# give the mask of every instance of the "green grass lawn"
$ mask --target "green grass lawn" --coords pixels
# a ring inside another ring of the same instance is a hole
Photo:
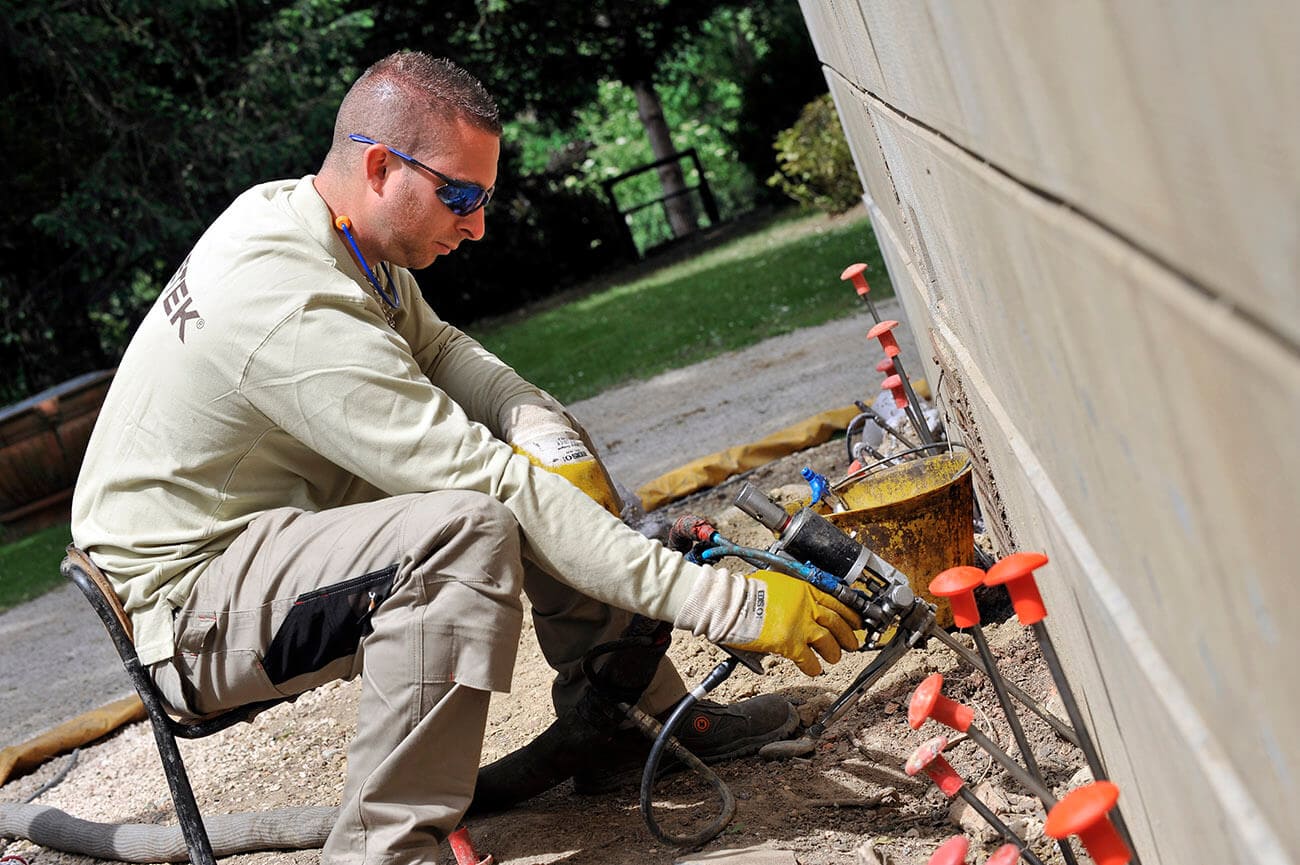
[[[781,220],[689,260],[515,321],[470,329],[474,336],[523,375],[566,403],[585,398],[619,384],[648,377],[771,337],[856,312],[860,304],[851,287],[838,278],[844,267],[860,260],[868,263],[873,298],[893,294],[867,218],[833,220],[817,215]]]
[[[0,546],[0,611],[10,608],[40,595],[65,582],[58,571],[66,546],[71,542],[69,525],[59,524],[42,530],[14,542]]]

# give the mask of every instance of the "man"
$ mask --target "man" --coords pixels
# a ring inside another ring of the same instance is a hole
[[[328,861],[428,863],[471,801],[491,691],[508,689],[521,625],[521,590],[530,596],[539,641],[557,676],[552,696],[558,708],[574,703],[581,688],[580,659],[588,648],[617,634],[632,610],[738,647],[792,657],[811,676],[856,643],[854,613],[802,583],[768,571],[745,577],[694,565],[619,523],[608,479],[562,406],[431,312],[410,273],[484,234],[485,209],[495,181],[500,129],[493,101],[471,76],[447,62],[407,52],[382,59],[356,81],[340,107],[332,146],[317,176],[265,184],[243,193],[200,239],[134,335],[97,423],[73,502],[73,537],[109,575],[132,618],[138,653],[175,711],[198,716],[364,674],[358,731],[350,747],[341,814],[324,850]],[[789,732],[788,705],[758,697],[751,707],[715,710],[755,743]],[[663,712],[684,692],[666,663],[641,702],[649,712]],[[697,746],[724,755],[728,744],[703,738]]]

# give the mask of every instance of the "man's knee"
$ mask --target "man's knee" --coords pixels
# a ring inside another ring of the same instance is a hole
[[[521,594],[523,575],[519,527],[508,509],[487,495],[462,491],[447,491],[417,495],[407,510],[403,530],[406,551],[392,595],[375,614],[375,633],[367,642],[368,665],[391,636],[401,643],[418,632],[420,645],[417,664],[426,683],[456,682],[484,690],[508,690],[522,622]],[[419,621],[413,631],[407,623],[412,616]]]
[[[405,515],[402,533],[411,568],[421,577],[441,574],[445,577],[461,574],[467,579],[476,580],[486,575],[499,584],[509,584],[516,595],[522,585],[521,539],[518,523],[508,508],[488,495],[472,491],[450,490],[415,495]]]

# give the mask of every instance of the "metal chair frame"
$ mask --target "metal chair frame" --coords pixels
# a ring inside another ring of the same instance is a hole
[[[196,865],[215,865],[215,857],[176,741],[177,737],[188,739],[198,739],[214,734],[291,698],[256,703],[191,722],[178,721],[167,713],[164,702],[149,675],[139,660],[133,640],[131,623],[109,580],[84,552],[70,544],[60,572],[79,588],[101,619],[149,716],[178,819],[192,863]]]

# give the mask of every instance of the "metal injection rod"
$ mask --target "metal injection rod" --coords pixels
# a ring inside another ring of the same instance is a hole
[[[929,587],[932,594],[949,599],[956,625],[963,629],[969,629],[981,658],[984,662],[989,678],[1027,768],[1041,782],[1042,776],[1008,693],[1005,681],[998,670],[981,625],[980,615],[972,590],[984,583],[985,572],[975,567],[962,566],[945,570],[933,579]]]
[[[1019,702],[1051,727],[1059,736],[1077,747],[1080,743],[1073,730],[1063,721],[1049,713],[1025,692],[1013,683],[1006,682],[1008,692]],[[946,645],[962,658],[969,665],[988,676],[987,670],[981,659],[940,627],[934,625],[928,632],[927,636],[933,637]]]
[[[875,325],[868,334],[868,338],[877,338],[878,333],[885,324],[875,309],[869,297],[870,289],[864,274],[868,266],[864,263],[855,263],[846,268],[841,275],[841,281],[851,281],[857,294],[867,306]],[[899,323],[895,321],[888,327],[884,327],[881,343],[888,357],[893,360],[897,371],[901,378],[911,405],[917,407],[916,412],[920,413],[920,406],[898,354],[897,344],[889,330]],[[933,444],[933,439],[922,416],[919,423],[909,412],[924,444]],[[890,347],[891,343],[893,347],[892,354]]]
[[[1015,780],[1028,789],[1049,808],[1056,803],[1056,798],[1039,778],[1033,777],[1008,754],[998,746],[981,730],[973,724],[974,712],[971,708],[947,697],[942,693],[944,678],[939,672],[927,677],[914,691],[909,703],[908,722],[912,729],[919,730],[926,720],[933,720],[956,731],[967,734],[976,745],[986,750]]]
[[[1045,662],[1049,669],[1070,721],[1078,735],[1078,742],[1095,781],[1108,781],[1108,776],[1100,755],[1088,731],[1082,714],[1061,664],[1053,642],[1043,622],[1047,613],[1032,572],[1049,562],[1047,555],[1030,552],[1019,552],[1005,557],[990,569],[985,580],[986,585],[1006,585],[1018,618],[1022,624],[1030,627],[1036,637]],[[1134,849],[1130,834],[1121,813],[1116,808],[1113,818],[1115,827],[1130,850]],[[1134,853],[1132,862],[1140,864]]]
[[[942,674],[933,673],[914,692],[909,704],[908,724],[917,731],[927,719],[932,719],[959,732],[965,732],[977,746],[983,749],[1017,781],[1032,792],[1043,804],[1045,811],[1049,811],[1058,803],[1035,764],[1030,763],[1028,772],[980,729],[973,724],[974,712],[971,708],[944,696],[942,692],[944,680]],[[1065,862],[1074,865],[1077,861],[1066,837],[1058,840],[1058,846]]]
[[[1025,841],[1021,838],[966,786],[965,782],[941,754],[948,744],[946,737],[940,736],[921,744],[906,762],[905,771],[910,777],[924,771],[947,797],[959,796],[1006,839],[1019,848],[1021,857],[1033,865],[1043,865],[1042,860],[1036,856]]]
[[[901,350],[892,332],[893,328],[898,326],[899,322],[893,319],[879,322],[869,330],[867,335],[869,339],[878,339],[886,356],[893,361],[907,400],[914,409],[911,415],[923,444],[933,444],[934,440],[922,415],[919,402],[914,392],[901,360]]]

